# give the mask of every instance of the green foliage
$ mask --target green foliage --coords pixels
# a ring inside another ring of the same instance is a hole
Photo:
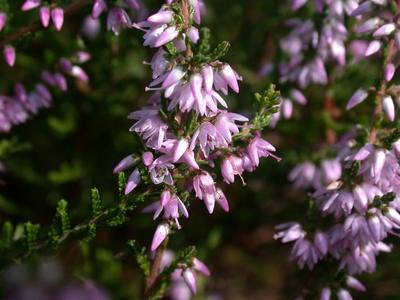
[[[32,224],[31,222],[27,222],[26,224],[25,222],[26,239],[26,243],[28,252],[30,252],[35,249],[37,241],[40,225],[36,224]]]
[[[193,262],[193,258],[196,256],[197,252],[196,248],[193,246],[189,246],[180,251],[177,255],[176,259],[172,262],[170,266],[164,269],[162,273],[159,275],[159,279],[150,299],[159,300],[157,299],[162,299],[170,283],[171,275],[177,268],[181,267],[192,267]]]
[[[381,209],[384,211],[388,204],[389,204],[396,198],[396,194],[394,192],[390,192],[388,193],[387,193],[382,196],[375,196],[375,197],[370,205],[371,208],[374,207]]]
[[[216,46],[216,47],[210,54],[210,59],[213,60],[217,60],[221,59],[225,56],[226,56],[231,46],[229,42],[225,41],[222,42]]]
[[[400,138],[400,129],[397,128],[394,130],[385,137],[382,139],[382,143],[385,148],[389,150],[393,148],[392,147],[393,143],[397,142]]]
[[[68,205],[67,201],[63,200],[60,200],[57,205],[56,213],[55,218],[56,218],[55,223],[59,232],[62,233],[66,232],[70,227],[70,224],[68,212]]]
[[[147,252],[146,247],[143,247],[139,246],[137,242],[133,240],[131,240],[127,242],[130,252],[134,255],[139,266],[146,278],[147,277],[148,277],[150,273],[150,261],[147,254],[145,253]]]
[[[9,139],[4,139],[0,140],[0,160],[3,160],[14,154],[21,152],[26,151],[30,149],[30,147],[27,143],[23,143],[19,142],[17,138],[13,138]]]
[[[201,53],[208,53],[210,50],[210,45],[211,33],[210,29],[206,27],[202,27],[200,30],[200,40],[198,44],[198,52]]]
[[[345,169],[344,168],[342,177],[344,182],[350,185],[353,181],[354,183],[354,179],[357,178],[360,168],[360,162],[358,161],[353,161],[350,167],[350,168]]]
[[[261,93],[255,93],[255,99],[258,106],[258,110],[255,116],[252,121],[252,125],[255,130],[262,130],[269,125],[272,118],[273,114],[279,111],[279,106],[281,99],[280,92],[275,89],[275,85],[271,84],[268,89]]]
[[[70,163],[65,163],[61,164],[61,166],[59,170],[53,170],[48,173],[48,177],[49,181],[55,184],[61,184],[69,182],[78,180],[83,174],[83,169],[82,165],[79,161],[75,160]]]
[[[124,172],[120,172],[118,175],[118,186],[119,194],[122,195],[123,195],[126,184],[126,177]]]
[[[92,188],[91,193],[91,199],[92,211],[92,215],[95,217],[101,214],[102,210],[102,204],[101,202],[99,190],[96,188]]]

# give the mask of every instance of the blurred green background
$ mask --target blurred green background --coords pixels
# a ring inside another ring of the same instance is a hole
[[[118,38],[105,29],[105,15],[101,17],[102,29],[97,38],[91,40],[81,36],[80,31],[84,17],[91,13],[88,5],[77,14],[67,17],[63,31],[43,30],[25,38],[18,47],[17,67],[11,69],[0,63],[0,92],[11,92],[14,83],[21,82],[31,88],[38,80],[42,69],[52,70],[60,57],[68,57],[78,50],[88,50],[93,58],[83,66],[91,78],[89,85],[77,84],[70,80],[68,93],[53,91],[54,103],[50,109],[43,110],[33,119],[1,136],[2,143],[12,140],[16,145],[3,162],[7,171],[1,174],[0,221],[8,219],[16,223],[28,220],[45,226],[51,224],[57,200],[64,199],[69,201],[72,223],[78,223],[86,217],[90,206],[90,188],[97,187],[106,206],[117,200],[117,177],[111,172],[118,161],[135,150],[138,142],[128,130],[132,123],[126,116],[146,103],[148,95],[144,94],[144,86],[150,81],[150,69],[141,63],[150,59],[153,51],[142,46],[142,32],[134,30],[124,30]],[[248,299],[294,299],[304,289],[312,288],[313,273],[298,271],[297,266],[288,260],[290,247],[273,240],[274,226],[283,222],[305,219],[307,194],[293,189],[287,180],[287,174],[296,162],[313,157],[312,153],[325,148],[327,132],[331,129],[342,133],[356,119],[361,122],[359,114],[342,114],[344,103],[358,86],[376,76],[377,65],[373,62],[353,65],[333,83],[333,101],[338,113],[333,115],[325,110],[326,88],[313,86],[305,92],[310,103],[305,107],[296,107],[294,120],[280,122],[276,128],[268,130],[265,136],[278,148],[278,155],[284,159],[280,163],[268,158],[254,174],[246,174],[246,187],[239,182],[229,187],[224,186],[231,208],[229,215],[218,211],[210,216],[199,200],[190,206],[191,219],[182,221],[183,229],[171,239],[171,249],[179,249],[187,245],[197,245],[200,256],[212,270],[212,277],[202,282],[202,289],[196,299]],[[253,106],[253,94],[273,82],[278,82],[274,71],[267,77],[258,77],[258,72],[267,63],[280,60],[279,41],[287,32],[283,21],[296,14],[290,11],[286,1],[266,0],[206,0],[207,13],[202,23],[211,29],[213,42],[227,40],[233,45],[226,59],[244,78],[240,95],[229,95],[228,101],[233,111],[249,114]],[[115,257],[124,247],[127,240],[134,239],[149,246],[156,224],[151,217],[136,211],[131,216],[131,223],[117,228],[100,230],[95,240],[89,243],[67,243],[58,254],[45,254],[61,261],[67,277],[71,280],[92,279],[107,290],[113,299],[140,299],[143,278],[134,259],[121,260]],[[360,277],[369,290],[364,294],[354,293],[354,299],[400,299],[400,251],[395,247],[394,253],[380,255],[377,273]],[[37,11],[24,13],[18,11],[19,1],[10,1],[15,13],[12,23],[16,26],[37,20]],[[159,8],[161,1],[143,0],[148,11],[153,12]],[[34,257],[28,261],[33,267],[42,258]],[[277,85],[284,95],[289,86]],[[307,16],[307,10],[303,10],[299,15]]]

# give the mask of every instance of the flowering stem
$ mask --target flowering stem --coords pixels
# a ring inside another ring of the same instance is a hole
[[[190,26],[190,16],[189,5],[188,0],[181,0],[181,9],[182,15],[184,22],[185,27],[187,30]],[[193,55],[193,53],[191,49],[190,44],[187,45],[186,56],[188,57],[192,57]]]
[[[157,248],[151,268],[150,274],[146,280],[145,293],[144,291],[145,297],[145,299],[149,299],[161,272],[161,264],[163,255],[165,250],[168,243],[168,238],[166,238],[162,244]]]
[[[0,42],[0,48],[6,45],[11,43],[24,35],[28,33],[34,32],[42,28],[41,23],[39,20],[32,24],[21,28],[16,32],[6,37],[2,40]],[[64,13],[66,15],[72,15],[80,11],[81,11],[82,6],[83,7],[91,2],[90,0],[77,0],[65,8]]]
[[[383,112],[382,103],[382,98],[385,94],[386,93],[387,83],[385,79],[385,76],[383,75],[382,83],[380,87],[379,91],[377,91],[377,102],[373,115],[373,121],[379,118],[380,114],[381,116]],[[384,60],[384,66],[385,66],[392,60],[393,56],[395,53],[395,44],[394,40],[391,40],[388,46],[388,48],[386,56]],[[369,136],[369,141],[370,143],[374,143],[376,139],[377,135],[377,128],[373,125],[372,128],[371,132]]]

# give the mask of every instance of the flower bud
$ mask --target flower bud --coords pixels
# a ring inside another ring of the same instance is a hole
[[[198,29],[192,26],[192,27],[189,28],[187,32],[187,35],[191,41],[195,44],[198,42],[199,38],[200,38]]]
[[[183,155],[186,151],[188,149],[189,145],[188,141],[185,139],[180,139],[176,144],[173,149],[173,154],[172,158],[174,162],[178,161]]]
[[[237,76],[236,75],[232,68],[227,64],[225,64],[220,73],[223,79],[224,79],[231,89],[237,93],[239,92],[239,88]]]
[[[56,7],[51,10],[51,18],[54,25],[57,31],[59,31],[62,29],[64,21],[64,11],[62,8]]]
[[[392,63],[390,63],[386,65],[384,72],[384,76],[386,81],[389,82],[392,80],[395,73],[396,69],[395,65]]]
[[[385,96],[382,101],[382,104],[383,110],[389,120],[389,121],[393,122],[395,119],[395,109],[393,100],[391,96]]]
[[[6,63],[11,67],[13,67],[15,63],[16,57],[16,55],[15,48],[9,45],[8,45],[4,48],[3,52]]]
[[[211,92],[213,86],[214,76],[212,67],[208,65],[205,65],[202,69],[201,73],[202,73],[203,78],[203,82],[205,90],[209,93]]]
[[[203,262],[196,258],[194,258],[193,261],[193,268],[197,271],[201,273],[206,276],[210,276],[211,274],[208,268]]]
[[[365,292],[366,290],[365,286],[358,280],[355,278],[351,276],[347,276],[346,278],[346,282],[347,286],[351,288],[361,292]]]
[[[375,31],[373,35],[375,37],[385,36],[391,34],[395,29],[395,24],[393,23],[389,23],[382,26]]]
[[[149,17],[148,17],[147,21],[153,23],[167,24],[168,23],[172,20],[173,16],[173,12],[169,10],[164,10],[152,15]]]
[[[191,269],[187,269],[183,271],[182,274],[183,277],[185,282],[193,294],[196,294],[197,291],[196,282],[195,276]]]
[[[365,56],[370,56],[376,53],[381,49],[382,45],[383,44],[379,41],[373,40],[368,46],[365,53]]]
[[[159,225],[158,226],[154,234],[151,246],[151,251],[155,251],[167,237],[169,233],[170,229],[168,224],[164,223],[163,223]]]
[[[140,183],[141,179],[140,173],[138,169],[136,168],[131,174],[129,178],[125,188],[125,195],[126,195],[132,192],[137,186]]]
[[[170,26],[172,27],[169,27],[165,30],[163,32],[157,39],[154,45],[154,47],[158,48],[170,42],[176,38],[178,36],[179,32],[175,26]]]
[[[42,26],[44,27],[48,27],[50,22],[50,8],[47,6],[42,6],[39,13]]]
[[[151,165],[153,163],[154,157],[152,153],[148,151],[148,152],[143,153],[142,158],[142,160],[145,166],[147,167]]]
[[[107,6],[105,0],[95,0],[93,5],[91,14],[94,19],[100,18],[99,17],[105,10],[107,10]]]
[[[7,20],[7,16],[6,13],[0,11],[0,33],[4,28]]]
[[[346,110],[349,110],[353,108],[364,101],[368,96],[368,92],[364,89],[360,88],[355,92],[349,100],[346,106]]]
[[[121,160],[115,168],[114,167],[113,173],[119,173],[126,170],[134,165],[135,165],[135,161],[132,155],[129,155]]]
[[[41,0],[26,0],[23,4],[21,8],[22,11],[27,11],[33,9],[37,7],[41,4]]]

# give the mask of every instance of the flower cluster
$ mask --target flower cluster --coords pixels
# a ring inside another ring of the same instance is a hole
[[[322,161],[320,168],[310,162],[303,163],[295,168],[289,176],[297,187],[312,188],[317,214],[323,217],[332,216],[335,221],[325,229],[319,229],[317,224],[311,224],[309,233],[298,223],[289,223],[278,226],[279,233],[275,237],[285,243],[295,241],[291,256],[303,268],[306,264],[310,270],[321,260],[331,257],[339,261],[339,270],[345,270],[349,275],[359,274],[363,272],[373,273],[376,268],[376,256],[381,252],[387,252],[391,251],[391,246],[383,242],[386,238],[400,228],[400,200],[399,180],[400,170],[398,141],[389,149],[383,149],[377,145],[370,143],[358,148],[355,141],[355,135],[341,142],[339,154],[335,159]]]
[[[0,94],[0,132],[9,132],[13,126],[23,123],[29,119],[33,115],[37,114],[39,109],[48,107],[52,104],[53,99],[48,87],[53,87],[64,92],[68,89],[67,81],[65,74],[73,77],[80,81],[87,82],[89,78],[85,71],[77,64],[72,64],[71,60],[64,58],[60,59],[60,68],[62,72],[51,72],[47,70],[44,70],[41,75],[41,81],[37,83],[32,91],[28,93],[24,85],[17,83],[14,87],[14,94],[10,96]],[[84,63],[90,59],[90,54],[86,52],[77,52],[72,59],[78,63]]]
[[[271,125],[275,125],[282,117],[286,119],[291,118],[293,111],[293,102],[302,105],[307,103],[306,99],[299,89],[293,88],[293,84],[298,86],[303,90],[311,84],[327,85],[329,80],[326,68],[328,64],[341,67],[345,66],[346,62],[346,52],[345,43],[348,37],[348,33],[345,24],[345,17],[351,14],[358,7],[358,0],[336,0],[332,1],[316,0],[315,4],[313,17],[309,19],[302,19],[296,18],[286,21],[286,24],[290,30],[289,34],[280,40],[280,48],[287,58],[279,64],[279,77],[280,82],[289,86],[287,94],[283,99],[280,112],[274,115],[274,120]],[[293,10],[298,10],[308,2],[305,0],[291,0],[291,6]]]
[[[64,23],[65,12],[64,8],[56,6],[50,6],[40,0],[25,0],[20,9],[25,12],[30,10],[39,9],[39,16],[41,25],[45,28],[49,27],[51,21],[56,31],[61,31]],[[116,4],[109,12],[107,18],[107,29],[113,31],[117,36],[122,28],[131,28],[132,24],[131,18],[125,9],[128,8],[136,11],[140,9],[141,7],[139,0],[124,0],[122,6]],[[103,12],[108,10],[107,0],[94,0],[91,16],[86,19],[85,18],[84,29],[89,36],[98,30],[100,25],[98,19]],[[10,44],[4,45],[3,52],[5,62],[11,67],[15,66],[16,56],[16,50],[14,46]],[[7,21],[7,13],[0,11],[0,32],[5,28]]]
[[[390,11],[390,3],[387,1],[374,1],[366,0],[361,3],[357,9],[352,12],[352,16],[357,17],[359,23],[355,30],[358,35],[372,34],[372,38],[367,47],[365,52],[365,56],[370,56],[380,51],[389,37],[394,36],[394,41],[397,52],[400,48],[400,32],[397,26],[397,13]],[[386,71],[389,75],[395,71],[394,61],[390,61],[387,67],[389,69]],[[394,76],[390,75],[389,78]]]
[[[47,5],[42,5],[42,0],[27,0],[22,4],[21,9],[23,11],[28,11],[34,9],[39,8],[39,14],[41,23],[43,27],[49,27],[51,20],[56,30],[59,31],[62,29],[64,21],[64,12],[63,8],[57,7],[50,7]]]
[[[385,57],[380,86],[358,89],[347,103],[347,110],[352,109],[370,97],[376,98],[376,105],[373,116],[374,121],[370,128],[356,127],[349,131],[334,147],[336,158],[322,160],[319,166],[311,162],[305,162],[295,167],[288,177],[296,187],[311,189],[312,204],[307,224],[302,225],[296,222],[284,224],[277,227],[279,231],[275,237],[285,243],[295,241],[291,256],[303,268],[306,264],[310,270],[323,260],[333,259],[338,261],[338,269],[349,276],[365,272],[371,273],[376,270],[376,257],[380,252],[391,252],[392,246],[384,242],[389,235],[396,235],[400,225],[400,165],[399,160],[400,150],[399,131],[392,125],[395,118],[395,108],[393,98],[398,98],[399,92],[397,86],[390,84],[396,69],[393,62],[397,53],[396,32],[392,15],[386,6],[386,1],[364,1],[352,13],[361,24],[354,29],[358,33],[371,33],[374,39],[366,49],[364,55],[369,56],[379,51],[380,47],[385,48]],[[353,299],[345,288],[346,282],[342,280],[342,287],[337,294],[338,299]],[[348,276],[347,285],[361,291],[366,289],[354,278]],[[326,282],[327,286],[321,293],[321,299],[331,299],[331,282]],[[379,8],[385,8],[386,13],[381,16]],[[382,114],[386,115],[387,121],[381,120]]]
[[[149,105],[128,115],[135,122],[130,130],[140,136],[147,150],[139,157],[133,154],[123,159],[116,167],[114,172],[120,172],[132,167],[136,167],[129,177],[124,194],[128,194],[138,187],[141,181],[150,182],[159,193],[159,200],[145,208],[144,212],[154,213],[154,220],[162,216],[162,220],[156,229],[151,246],[151,251],[156,251],[173,230],[182,228],[178,220],[182,216],[188,218],[189,214],[186,205],[191,193],[204,203],[209,213],[213,213],[216,203],[225,211],[229,210],[228,202],[222,190],[217,184],[216,165],[220,162],[222,177],[226,183],[233,183],[236,175],[241,177],[244,171],[252,172],[259,164],[261,157],[273,156],[275,149],[271,144],[262,138],[257,130],[253,130],[248,118],[228,111],[228,106],[222,96],[228,94],[229,88],[238,94],[241,77],[226,63],[221,62],[218,58],[220,54],[205,52],[200,46],[200,36],[199,31],[192,22],[200,23],[202,5],[200,1],[169,1],[156,13],[148,17],[145,21],[133,24],[134,27],[144,31],[144,45],[158,49],[149,64],[153,72],[153,80],[145,90],[153,92]],[[191,291],[196,292],[192,272],[187,269],[181,272]]]
[[[114,35],[119,35],[121,30],[127,28],[131,28],[132,24],[131,18],[125,9],[128,8],[134,10],[139,10],[141,6],[138,0],[124,0],[123,2],[124,6],[117,5],[108,11],[107,20],[107,29],[113,31]],[[97,20],[101,15],[104,12],[108,10],[107,0],[94,0],[92,10],[91,16],[93,20]]]
[[[50,24],[51,20],[54,26],[54,27],[58,32],[62,29],[64,22],[64,12],[63,8],[59,7],[51,7],[46,5],[42,5],[41,0],[27,0],[22,3],[21,10],[24,11],[29,11],[34,9],[39,8],[39,14],[41,23],[43,27],[48,27]],[[8,44],[4,46],[3,53],[5,61],[11,68],[15,65],[16,57],[16,51],[14,46]],[[6,25],[7,17],[6,13],[0,11],[0,33]]]
[[[171,277],[171,284],[169,288],[169,294],[172,299],[181,300],[191,299],[191,294],[196,294],[197,288],[197,275],[200,274],[207,277],[211,275],[210,271],[207,267],[202,261],[195,257],[193,257],[189,262],[185,264],[181,264],[172,272]],[[163,254],[161,261],[160,269],[160,273],[165,269],[171,266],[173,262],[176,257],[175,253],[169,250],[165,250]]]

